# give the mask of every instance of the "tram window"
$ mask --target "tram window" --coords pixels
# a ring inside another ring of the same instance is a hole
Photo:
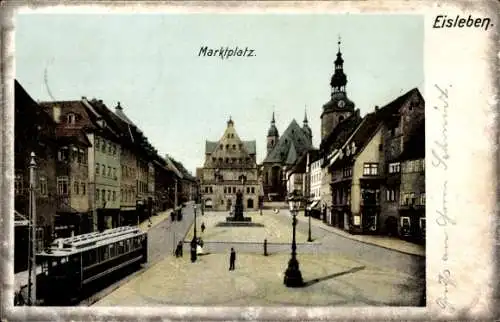
[[[124,243],[125,242],[121,241],[120,240],[118,250],[118,254],[123,254],[125,251]]]
[[[124,251],[127,252],[128,252],[130,247],[129,244],[129,240],[127,240],[129,239],[125,240]]]
[[[103,261],[105,258],[105,254],[104,256],[105,251],[104,247],[100,247],[98,251],[99,253],[98,252],[99,257],[99,261]]]
[[[110,257],[114,257],[115,256],[116,248],[113,244],[112,244],[108,246],[110,254]]]
[[[110,250],[110,248],[109,247],[105,247],[104,252],[104,258],[102,259],[106,260],[108,259],[110,255],[109,256]]]
[[[42,263],[42,271],[43,273],[47,273],[48,271],[49,265],[48,267],[48,262],[47,260],[43,260]]]

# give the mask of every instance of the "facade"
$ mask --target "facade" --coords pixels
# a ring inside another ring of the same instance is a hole
[[[29,168],[31,151],[35,153],[36,169],[37,177],[35,190],[37,207],[37,248],[42,249],[51,242],[55,229],[55,216],[57,209],[56,162],[57,153],[56,130],[56,124],[49,115],[45,113],[16,80],[15,87],[14,165],[15,169],[14,178],[14,205],[16,214],[15,243],[15,270],[17,271],[23,268],[26,264],[28,246],[27,242],[28,232],[27,220],[29,219]],[[19,262],[19,258],[24,259]]]
[[[205,158],[204,165],[201,172],[200,183],[201,194],[205,208],[220,211],[226,211],[231,209],[235,202],[236,198],[236,192],[239,191],[243,192],[244,209],[258,209],[259,205],[259,197],[261,194],[256,161],[256,146],[255,141],[245,141],[241,140],[236,131],[233,120],[229,119],[227,126],[222,137],[216,142],[206,141]]]
[[[420,124],[403,148],[403,152],[398,160],[401,162],[401,178],[399,208],[399,225],[398,234],[405,239],[410,239],[421,242],[425,241],[426,229],[425,207],[426,203],[425,192],[425,122],[422,120]],[[387,190],[387,200],[393,200],[389,190]]]
[[[395,159],[386,155],[386,148],[389,144],[389,150],[392,141],[386,141],[388,128],[392,137],[399,137],[400,144],[407,145],[411,137],[411,133],[415,133],[418,125],[423,119],[423,103],[418,90],[414,89],[393,101],[381,109],[376,106],[375,111],[366,115],[351,136],[333,156],[329,166],[332,177],[332,205],[334,210],[333,221],[335,225],[353,233],[381,233],[394,232],[394,219],[388,219],[392,214],[386,210],[397,206],[396,187],[401,180],[394,180],[394,175],[400,171]],[[397,149],[393,146],[394,155],[401,156],[402,149],[399,144]],[[409,186],[415,185],[414,180],[408,177]],[[412,108],[408,111],[408,104],[413,104]],[[394,126],[400,127],[400,132],[396,131]],[[398,119],[404,121],[399,123]],[[417,99],[420,103],[416,104]]]
[[[271,201],[277,201],[285,199],[287,192],[287,179],[286,172],[287,168],[293,166],[301,156],[305,154],[308,150],[312,148],[312,132],[308,124],[307,115],[305,115],[302,129],[294,118],[282,135],[283,136],[279,136],[275,123],[274,112],[267,138],[267,155],[262,164],[262,183],[264,191],[264,199]]]
[[[81,101],[60,101],[39,103],[45,112],[51,115],[56,125],[56,134],[58,145],[56,161],[56,177],[57,195],[56,199],[57,209],[55,219],[55,232],[54,237],[67,237],[71,235],[84,233],[92,231],[95,223],[92,217],[92,210],[90,202],[92,196],[89,176],[92,159],[89,153],[93,148],[92,143],[85,133],[97,130],[89,120],[87,112]]]

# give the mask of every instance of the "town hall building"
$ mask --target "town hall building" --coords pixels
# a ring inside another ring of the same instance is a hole
[[[197,170],[200,182],[201,194],[205,209],[210,209],[218,211],[228,211],[235,204],[236,198],[236,194],[239,190],[243,193],[244,209],[250,210],[259,208],[259,197],[261,193],[256,160],[256,141],[243,141],[238,135],[234,126],[234,122],[230,117],[223,135],[218,141],[206,141],[205,150],[205,160],[203,168]]]

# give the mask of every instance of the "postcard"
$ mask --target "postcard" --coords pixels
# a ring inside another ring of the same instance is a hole
[[[498,38],[498,2],[482,1],[429,3],[417,1],[257,2],[147,3],[7,4],[3,20],[3,79],[5,98],[2,123],[2,320],[196,319],[201,320],[494,319],[499,317],[497,184]]]

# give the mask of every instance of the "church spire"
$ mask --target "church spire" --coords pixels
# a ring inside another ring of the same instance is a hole
[[[271,125],[275,125],[275,115],[273,110],[272,116]]]
[[[338,50],[337,57],[334,63],[335,65],[334,75],[332,76],[330,84],[332,89],[332,94],[334,93],[341,92],[345,93],[345,87],[347,83],[347,78],[345,74],[344,75],[343,66],[344,60],[343,60],[341,51],[340,47],[341,43],[341,39],[339,35],[338,44]]]
[[[303,123],[306,124],[308,123],[307,115],[307,111],[305,107],[305,113]]]

